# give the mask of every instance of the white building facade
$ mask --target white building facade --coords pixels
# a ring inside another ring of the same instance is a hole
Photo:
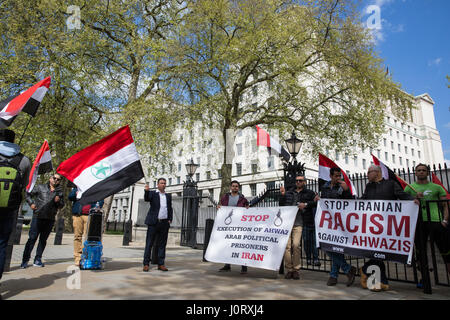
[[[444,164],[444,158],[441,139],[435,123],[433,99],[426,93],[415,97],[416,108],[411,111],[411,115],[409,121],[401,121],[387,111],[385,119],[385,133],[380,139],[377,147],[373,148],[368,147],[363,150],[355,150],[353,154],[342,153],[338,151],[324,151],[326,155],[348,173],[365,173],[372,162],[371,153],[392,169],[397,168],[411,168],[420,163],[431,165]],[[223,157],[223,148],[220,143],[221,134],[216,132],[196,132],[196,128],[191,132],[177,132],[180,144],[178,149],[174,150],[173,163],[169,168],[160,167],[154,177],[147,177],[151,189],[156,188],[157,179],[163,176],[167,181],[166,191],[176,196],[181,196],[184,182],[187,176],[185,165],[191,158],[199,167],[192,178],[197,182],[199,193],[205,196],[210,195],[215,201],[219,200],[221,181],[220,169]],[[268,187],[272,187],[283,180],[283,164],[277,155],[268,153],[267,148],[256,146],[256,130],[248,128],[237,133],[233,147],[234,155],[232,162],[232,179],[240,182],[242,186],[242,193],[249,197],[257,196]],[[138,200],[143,199],[144,179],[132,187],[115,195],[110,215],[109,221],[119,221],[128,220],[131,208],[131,220],[136,221],[138,209]],[[297,160],[305,164],[307,178],[317,179],[318,159],[312,159],[304,154],[305,145],[297,156]],[[279,142],[284,145],[284,138],[278,138]]]

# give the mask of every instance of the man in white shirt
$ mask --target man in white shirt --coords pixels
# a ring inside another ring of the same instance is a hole
[[[151,191],[147,183],[145,187],[144,200],[150,203],[150,208],[145,221],[148,226],[146,238],[146,244],[144,253],[143,270],[144,272],[148,272],[151,258],[151,251],[156,237],[158,240],[156,244],[158,249],[158,270],[165,271],[169,271],[164,265],[166,245],[167,244],[168,232],[173,217],[172,200],[171,195],[165,193],[166,181],[164,178],[159,178],[157,184],[157,191]]]

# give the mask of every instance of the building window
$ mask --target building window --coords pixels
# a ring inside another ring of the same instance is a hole
[[[413,162],[413,166],[415,169],[416,165],[416,162],[414,160]]]
[[[177,177],[177,184],[181,184],[181,178],[179,177]]]
[[[391,141],[391,149],[394,150],[394,143],[395,142]]]
[[[388,161],[388,152],[385,152],[385,160]]]
[[[400,135],[399,131],[396,131],[397,140],[398,138],[399,140]]]
[[[388,146],[387,145],[387,139],[385,138],[384,137],[383,142],[384,147]]]
[[[219,179],[222,178],[222,172],[220,168],[218,171],[218,177]]]
[[[200,181],[200,173],[196,173],[196,181]]]
[[[401,146],[402,145],[398,144],[398,152],[401,152]]]
[[[405,154],[408,154],[408,148],[409,147],[405,146]]]
[[[399,165],[403,165],[402,158],[403,157],[399,157]]]
[[[392,161],[395,165],[395,155],[392,155]]]
[[[413,144],[413,139],[414,138],[410,137],[410,143]]]
[[[413,147],[411,150],[411,155],[414,156],[415,156],[415,153]]]
[[[258,167],[257,163],[252,163],[251,166],[253,175],[254,173],[255,175],[258,171]]]
[[[362,163],[363,169],[366,169],[366,159],[362,159]]]
[[[257,194],[257,189],[256,184],[250,184],[251,196],[256,196]]]
[[[180,172],[182,168],[182,163],[180,162],[178,162],[178,172]]]
[[[393,135],[393,131],[390,127],[389,131],[391,138]]]
[[[348,153],[345,153],[345,163],[348,164],[349,164],[349,157]]]
[[[414,128],[414,134],[417,135],[417,128]]]
[[[358,165],[358,160],[357,156],[354,156],[354,166],[357,167]]]
[[[154,181],[153,186],[153,188],[156,188],[157,184],[157,181]]]
[[[337,150],[335,153],[335,160],[338,161],[339,161],[339,153]]]
[[[209,195],[213,198],[214,196],[214,189],[212,188],[208,190]]]
[[[409,159],[406,159],[406,165],[409,169]]]
[[[207,171],[206,174],[206,178],[207,180],[211,180],[211,171]]]
[[[237,154],[238,156],[242,155],[242,143],[240,143],[236,145]]]
[[[242,163],[236,163],[236,172],[237,176],[241,176],[242,174]]]
[[[418,152],[418,158],[421,158],[421,153],[418,149],[417,154]]]
[[[172,185],[172,178],[167,179],[170,180],[168,182],[170,183],[168,184],[169,186]]]
[[[416,143],[418,147],[419,145],[419,139],[416,139]]]
[[[403,141],[406,142],[406,134],[403,134]]]
[[[381,156],[381,152],[378,148],[377,153],[377,157],[380,158]]]
[[[268,156],[268,161],[267,165],[269,170],[273,170],[274,168],[274,156],[270,156],[269,158]]]
[[[275,181],[270,181],[272,182],[266,182],[266,187],[267,191],[269,189],[275,189]]]

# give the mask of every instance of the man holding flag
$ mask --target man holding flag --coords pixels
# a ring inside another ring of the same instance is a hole
[[[353,197],[349,187],[346,182],[341,180],[341,168],[337,167],[332,167],[329,171],[329,180],[322,186],[321,191],[321,197],[328,199],[352,199]],[[338,275],[340,268],[346,274],[348,279],[346,285],[351,286],[354,281],[356,272],[356,268],[348,264],[345,260],[344,254],[330,251],[327,251],[327,253],[330,257],[332,261],[332,265],[330,273],[330,277],[327,283],[328,286],[333,286],[337,284]]]

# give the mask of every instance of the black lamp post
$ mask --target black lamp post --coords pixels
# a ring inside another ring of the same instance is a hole
[[[193,176],[199,165],[194,163],[192,157],[191,160],[185,165],[187,173],[187,179],[183,185],[183,200],[182,217],[182,221],[181,244],[189,246],[196,248],[197,245],[196,236],[198,221],[198,208],[199,200],[197,184],[193,179]]]
[[[304,163],[298,162],[297,161],[296,157],[300,150],[303,142],[302,140],[297,138],[293,130],[291,137],[285,140],[286,145],[288,150],[291,155],[292,159],[289,163],[284,163],[284,183],[286,190],[290,189],[295,188],[295,179],[297,175],[304,175],[305,170],[304,167]]]

